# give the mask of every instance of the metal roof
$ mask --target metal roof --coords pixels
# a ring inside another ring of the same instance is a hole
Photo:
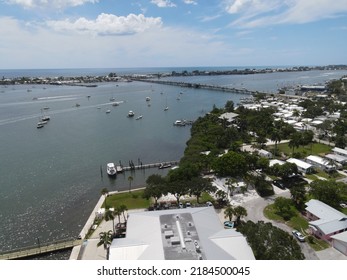
[[[230,259],[248,259],[255,260],[254,255],[244,236],[234,229],[225,229],[219,219],[213,207],[197,207],[189,208],[138,212],[130,214],[128,219],[126,237],[114,239],[110,248],[109,260],[127,260],[131,259],[146,260],[203,259],[214,260],[221,259],[225,260]]]

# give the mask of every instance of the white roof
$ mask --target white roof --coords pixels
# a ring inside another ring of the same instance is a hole
[[[347,156],[347,150],[341,148],[335,147],[332,149],[333,152],[345,155]]]
[[[299,159],[293,158],[291,158],[287,160],[287,162],[296,164],[299,167],[306,170],[307,169],[314,167],[310,164],[306,162]]]
[[[334,167],[330,164],[329,164],[328,160],[318,156],[313,155],[309,155],[311,156],[306,157],[306,159],[321,165],[328,167]]]
[[[219,119],[227,119],[228,121],[232,121],[234,118],[238,116],[238,114],[230,112],[229,113],[225,113],[220,116]]]
[[[331,238],[344,242],[346,242],[347,244],[347,231],[344,231],[344,232],[331,236]]]
[[[328,154],[324,156],[327,157],[325,158],[331,159],[339,163],[343,163],[347,161],[347,157],[337,154]]]
[[[340,230],[347,229],[347,216],[341,212],[318,200],[312,199],[306,203],[306,210],[314,215],[320,219],[313,221],[309,222],[309,224],[314,226],[318,228],[325,234],[329,234]]]
[[[201,248],[201,253],[204,259],[212,260],[215,259],[255,259],[254,255],[245,238],[242,234],[233,229],[225,229],[219,219],[213,207],[193,207],[195,208],[172,209],[168,210],[136,212],[130,214],[127,223],[127,228],[126,237],[114,239],[110,248],[109,255],[109,260],[126,260],[130,259],[143,260],[187,259],[192,259],[195,255],[195,249],[192,253],[193,244],[192,239],[197,240]],[[171,238],[167,238],[162,234],[166,230],[173,230],[176,239],[180,240],[180,235],[178,227],[173,221],[177,222],[176,219],[180,221],[184,239],[187,250],[182,250],[181,245],[171,245]],[[187,226],[188,222],[192,225]]]
[[[273,159],[269,161],[269,166],[271,167],[276,164],[283,165],[285,162],[281,160]]]

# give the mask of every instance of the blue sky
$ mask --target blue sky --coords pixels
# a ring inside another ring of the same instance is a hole
[[[165,0],[0,0],[0,69],[41,68],[104,68],[133,67],[244,66],[309,65],[347,64],[347,0]]]

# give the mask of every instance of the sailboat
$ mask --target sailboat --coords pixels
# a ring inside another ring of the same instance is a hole
[[[167,96],[166,98],[166,108],[165,106],[164,111],[166,111],[170,108],[167,106]]]

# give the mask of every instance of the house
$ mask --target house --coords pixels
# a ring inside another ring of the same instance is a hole
[[[328,159],[330,162],[330,160],[334,161],[337,166],[338,169],[341,169],[343,164],[344,166],[347,162],[347,157],[339,155],[340,154],[326,154],[324,157]]]
[[[273,154],[270,152],[263,149],[261,149],[257,151],[259,156],[270,159],[273,157]]]
[[[197,260],[201,259],[206,260],[255,260],[254,255],[244,236],[239,232],[234,229],[225,229],[223,224],[219,219],[213,207],[195,207],[191,208],[173,209],[157,211],[144,211],[134,212],[129,215],[127,222],[126,237],[113,239],[112,243],[109,249],[109,260]]]
[[[335,153],[334,154],[342,156],[347,157],[347,150],[336,147],[335,147],[331,150]]]
[[[306,216],[309,221],[310,230],[312,234],[319,238],[330,242],[334,239],[341,240],[341,236],[339,234],[347,231],[347,215],[341,212],[318,200],[312,199],[306,203]],[[342,235],[343,242],[345,235]],[[345,246],[347,246],[347,242],[345,242]],[[341,245],[337,240],[335,243],[339,243]],[[347,250],[347,247],[344,249]]]
[[[336,249],[342,253],[347,256],[347,231],[344,231],[344,232],[337,234],[333,236],[332,237],[332,246]]]
[[[307,162],[327,172],[335,171],[336,170],[336,166],[329,163],[329,160],[318,156],[310,155],[311,156],[306,157],[306,162]]]
[[[229,123],[233,123],[238,116],[238,114],[230,112],[229,113],[225,113],[220,116],[219,119],[224,120],[225,120]]]
[[[273,159],[269,161],[269,167],[271,167],[275,165],[276,164],[282,165],[286,163],[285,162],[281,160],[275,159]]]
[[[309,174],[313,172],[314,172],[314,166],[302,160],[294,158],[289,158],[291,159],[286,160],[287,162],[296,164],[298,171],[303,172],[301,173]]]

